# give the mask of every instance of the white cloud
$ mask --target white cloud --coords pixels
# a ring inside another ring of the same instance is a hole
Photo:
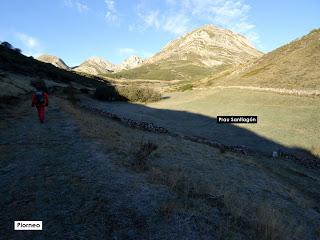
[[[160,29],[164,31],[172,33],[176,35],[181,34],[187,31],[188,29],[189,18],[184,14],[182,13],[178,13],[170,11],[169,11],[165,13],[157,9],[151,10],[145,10],[142,6],[138,6],[137,10],[139,18],[142,20],[143,24],[142,30],[152,27],[158,30]],[[131,25],[130,29],[132,30],[133,28]]]
[[[107,11],[105,17],[105,18],[108,22],[115,23],[119,21],[119,17],[118,12],[116,8],[116,4],[114,0],[105,0],[106,7]]]
[[[140,3],[137,8],[139,17],[145,28],[153,27],[158,30],[160,29],[164,31],[179,35],[194,28],[194,27],[209,23],[241,33],[247,36],[253,36],[254,34],[253,42],[257,42],[259,38],[258,34],[254,31],[255,25],[248,20],[248,14],[251,8],[250,5],[246,4],[244,0],[167,0],[163,2],[166,4],[166,8],[161,11],[158,9],[148,9]]]
[[[80,2],[81,1],[75,0],[64,0],[64,5],[68,7],[76,9],[79,13],[84,13],[88,11],[89,9],[88,5],[85,4]]]
[[[28,48],[31,49],[35,49],[40,47],[40,45],[39,41],[35,38],[30,36],[23,33],[17,33],[16,35],[19,40]]]
[[[157,10],[153,11],[151,11],[147,13],[144,15],[141,14],[140,16],[144,19],[143,20],[145,23],[147,27],[151,27],[153,26],[157,28],[158,30],[160,26],[159,11]]]
[[[88,6],[84,4],[79,2],[75,2],[75,4],[77,8],[80,13],[85,12],[89,10],[89,7]]]
[[[173,33],[177,35],[185,33],[188,29],[188,25],[190,20],[185,14],[181,14],[182,13],[178,14],[172,15],[167,15],[164,19],[163,26],[163,30]]]
[[[255,28],[255,25],[251,24],[247,22],[238,22],[240,23],[236,23],[234,26],[234,29],[238,31],[237,32],[241,33],[245,33],[254,28]]]
[[[166,3],[171,5],[175,5],[177,2],[177,0],[166,0]]]
[[[36,56],[40,54],[43,50],[43,48],[38,39],[27,34],[18,32],[19,33],[15,33],[15,37],[20,41],[23,47],[22,48],[25,55],[30,56]]]

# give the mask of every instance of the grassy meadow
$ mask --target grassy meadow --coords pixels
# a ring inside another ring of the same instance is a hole
[[[320,98],[307,97],[288,95],[284,95],[268,92],[264,92],[236,89],[214,89],[205,91],[197,90],[173,93],[168,95],[171,97],[158,103],[151,104],[152,107],[191,112],[208,116],[214,118],[218,115],[258,115],[258,124],[240,125],[239,126],[250,130],[261,136],[281,144],[291,147],[300,147],[311,150],[315,153],[320,154],[320,142],[319,138],[320,134]],[[202,131],[200,125],[198,131]],[[220,128],[217,124],[216,128]]]
[[[108,73],[101,76],[108,77],[116,78],[137,79],[141,79],[164,80],[192,80],[190,79],[198,80],[207,76],[211,73],[220,69],[213,69],[203,66],[197,65],[190,61],[185,61],[179,60],[181,61],[165,61],[154,64],[147,64],[140,67],[128,70],[124,70],[120,72],[116,73]]]

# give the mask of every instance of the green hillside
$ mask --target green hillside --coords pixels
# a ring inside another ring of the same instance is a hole
[[[103,74],[102,76],[117,78],[138,79],[166,80],[181,80],[200,79],[207,76],[211,73],[222,68],[211,68],[203,66],[196,65],[189,61],[166,61],[154,64],[147,64],[137,68],[126,70],[116,73],[111,73]]]
[[[320,60],[320,29],[315,29],[308,34],[281,47],[267,54],[256,60],[250,65],[244,65],[225,72],[213,75],[199,82],[193,82],[198,85],[204,84],[209,85],[245,86],[264,87],[313,90],[320,90],[320,70],[319,66]]]

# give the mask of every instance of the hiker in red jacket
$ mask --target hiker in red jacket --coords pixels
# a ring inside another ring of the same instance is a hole
[[[33,94],[32,99],[32,107],[36,106],[38,112],[38,116],[41,123],[45,122],[44,121],[45,113],[45,107],[48,106],[48,95],[43,89],[41,85],[42,84],[37,84],[36,87],[36,92]]]

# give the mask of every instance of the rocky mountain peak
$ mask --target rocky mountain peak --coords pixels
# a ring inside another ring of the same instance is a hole
[[[63,60],[53,55],[43,54],[36,58],[38,60],[44,62],[49,63],[55,66],[66,70],[70,70],[69,66],[67,66]]]
[[[75,71],[84,72],[95,75],[100,74],[102,74],[108,72],[117,72],[123,70],[131,69],[137,67],[142,64],[144,60],[138,56],[133,55],[129,57],[121,63],[119,64],[114,64],[109,61],[104,59],[105,58],[97,57],[91,57],[84,61],[84,62],[74,69]]]
[[[135,55],[133,55],[131,56],[126,59],[120,64],[120,68],[125,69],[131,69],[137,67],[143,63],[144,61],[145,60],[140,57]]]
[[[101,57],[93,56],[95,57],[90,57],[84,61],[86,62],[93,63],[101,65],[111,65],[113,64],[109,61]]]
[[[241,35],[229,30],[219,28],[213,25],[205,25],[186,34],[177,39],[170,42],[156,55],[148,60],[148,63],[153,63],[165,60],[173,61],[182,60],[190,60],[195,61],[202,65],[210,67],[225,64],[237,64],[245,62],[249,59],[260,57],[262,53],[255,49],[247,38]]]
[[[101,57],[93,56],[95,57],[90,57],[83,62],[78,67],[74,68],[75,71],[88,73],[94,75],[95,75],[108,72],[113,72],[115,67],[115,65]]]

